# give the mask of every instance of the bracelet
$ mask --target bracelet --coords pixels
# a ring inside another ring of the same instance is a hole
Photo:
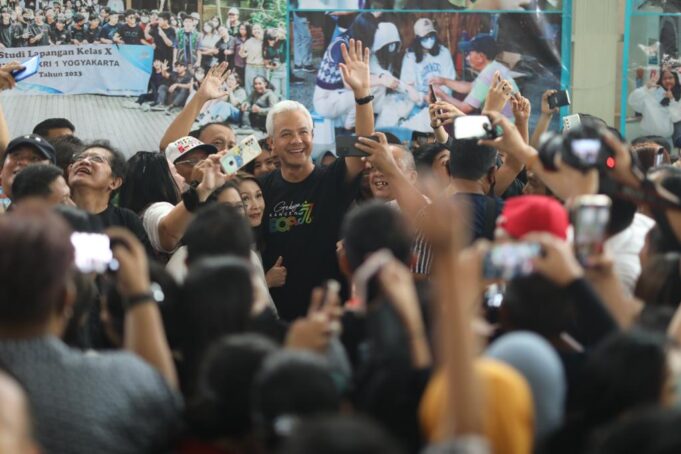
[[[370,103],[372,100],[373,102],[374,96],[372,95],[370,95],[363,98],[355,98],[356,104],[359,105],[364,105]]]
[[[123,300],[124,309],[128,310],[142,303],[155,302],[152,292],[145,293],[137,294],[128,297]]]

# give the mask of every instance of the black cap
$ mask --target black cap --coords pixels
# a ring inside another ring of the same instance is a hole
[[[499,48],[495,38],[488,34],[479,34],[468,42],[459,44],[460,49],[465,52],[476,51],[485,54],[490,60],[495,58],[499,52]]]
[[[34,149],[44,156],[47,160],[48,158],[52,164],[56,164],[56,152],[54,148],[47,140],[40,136],[35,134],[30,134],[17,137],[10,142],[6,149],[6,154],[10,154],[22,147],[30,147]]]

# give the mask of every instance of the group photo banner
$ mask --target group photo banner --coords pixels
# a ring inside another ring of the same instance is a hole
[[[347,7],[358,2],[310,1],[298,3],[313,10],[295,9],[290,12],[291,36],[290,60],[293,68],[290,97],[306,105],[314,115],[317,143],[334,144],[336,135],[348,133],[354,129],[354,100],[351,92],[343,83],[338,67],[340,60],[340,45],[352,38],[362,40],[372,51],[370,66],[377,129],[393,133],[404,142],[432,132],[427,109],[430,85],[438,97],[472,113],[481,111],[494,74],[497,71],[531,102],[530,128],[534,128],[542,111],[542,96],[547,89],[563,90],[570,88],[570,68],[571,2],[522,1],[508,2],[463,2],[461,11],[383,11],[364,9],[322,11],[318,9],[333,3]],[[512,4],[516,7],[510,10],[487,9]],[[503,112],[512,119],[511,107],[509,102]],[[552,127],[558,128],[560,118],[556,116]],[[485,12],[476,7],[485,5]]]
[[[139,95],[145,93],[151,73],[154,54],[153,48],[141,45],[126,45],[86,44],[76,45],[44,46],[0,49],[0,63],[4,64],[13,61],[25,62],[36,55],[40,55],[40,68],[37,74],[18,83],[16,94],[74,94]]]

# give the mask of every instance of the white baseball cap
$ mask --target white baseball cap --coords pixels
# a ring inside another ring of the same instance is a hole
[[[414,31],[417,37],[424,37],[431,33],[436,32],[433,22],[428,18],[423,17],[416,21],[414,25]]]
[[[195,150],[202,150],[212,154],[219,152],[216,147],[210,144],[206,144],[191,136],[185,136],[169,144],[166,148],[164,153],[168,161],[175,163],[180,158]]]

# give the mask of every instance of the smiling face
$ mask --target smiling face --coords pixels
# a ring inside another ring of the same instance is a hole
[[[112,173],[112,169],[110,164],[112,157],[110,152],[103,148],[93,147],[76,156],[73,163],[68,170],[68,182],[72,189],[85,188],[111,192],[116,190],[122,183],[121,177],[114,177]]]
[[[134,15],[130,15],[126,17],[126,22],[128,26],[132,27],[136,25],[136,18]]]
[[[4,193],[11,197],[11,186],[17,174],[26,167],[32,164],[50,164],[49,160],[37,150],[29,146],[23,146],[16,149],[6,156],[4,165],[0,171],[0,178],[2,182],[2,188]]]
[[[313,126],[308,116],[301,110],[279,112],[273,119],[273,135],[271,139],[273,152],[279,157],[282,167],[299,168],[308,165],[312,165],[310,157],[312,152]]]
[[[372,194],[375,198],[387,200],[393,200],[395,197],[389,183],[383,174],[377,169],[372,167],[369,172],[369,183]],[[401,147],[397,146],[390,146],[391,152],[399,170],[405,175],[411,183],[415,183],[416,179],[416,173],[412,170],[405,168],[404,155],[407,151]]]
[[[482,71],[486,67],[489,62],[486,55],[482,53],[476,51],[472,51],[468,54],[467,59],[470,65],[477,71]]]
[[[187,153],[176,160],[172,168],[176,169],[177,173],[186,181],[191,181],[191,177],[195,166],[201,161],[206,159],[210,154],[204,150],[195,150]]]
[[[254,163],[254,169],[253,174],[257,177],[270,173],[276,169],[275,159],[272,153],[264,150],[255,160]]]
[[[252,31],[254,37],[259,40],[262,40],[264,35],[263,29],[259,24],[258,26],[257,24],[253,26]]]
[[[253,87],[255,92],[259,94],[264,94],[267,88],[265,81],[262,77],[256,77],[253,82]]]
[[[666,90],[668,91],[672,89],[675,85],[675,80],[674,76],[671,71],[665,70],[662,75],[661,82],[662,87]]]
[[[251,180],[244,180],[239,186],[240,193],[245,209],[247,217],[251,226],[256,227],[260,226],[265,208],[264,198],[261,190],[258,184]]]

